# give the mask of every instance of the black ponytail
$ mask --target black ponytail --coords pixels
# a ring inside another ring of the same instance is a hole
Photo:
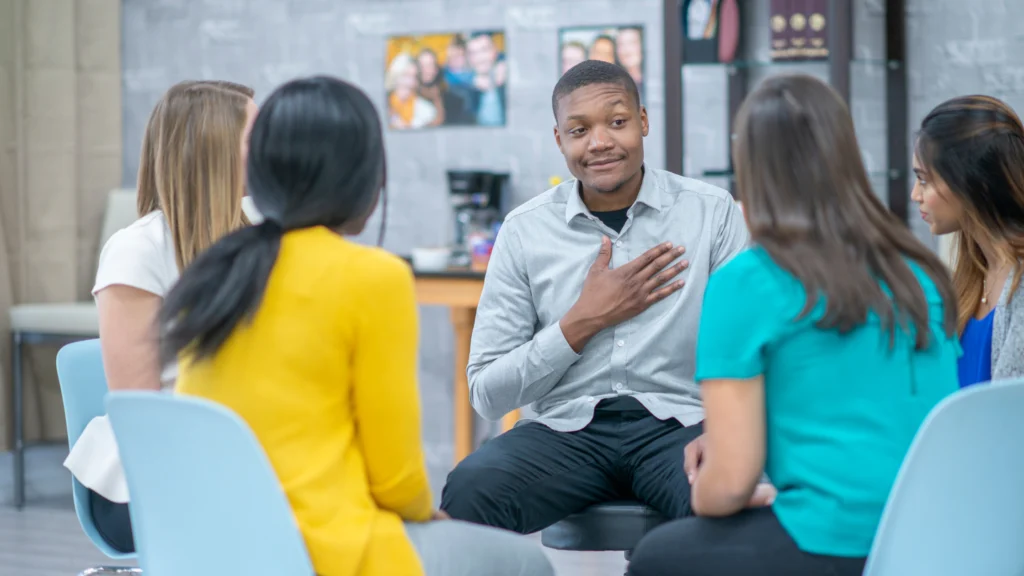
[[[330,77],[314,77],[290,81],[273,92],[261,108],[251,130],[246,174],[249,190],[256,208],[266,218],[261,225],[241,229],[221,239],[194,260],[165,299],[160,315],[161,355],[165,362],[175,361],[186,350],[195,361],[213,356],[240,324],[251,320],[260,306],[286,231],[321,226],[334,230],[359,232],[373,209],[386,182],[386,165],[379,113],[365,93],[353,85]],[[382,241],[386,214],[386,196],[379,240]]]
[[[280,248],[283,230],[276,222],[266,220],[260,225],[243,228],[223,238],[202,254],[188,267],[178,282],[165,298],[159,320],[162,329],[161,342],[161,357],[164,363],[173,362],[186,347],[196,361],[213,355],[241,322],[250,320],[259,307]]]

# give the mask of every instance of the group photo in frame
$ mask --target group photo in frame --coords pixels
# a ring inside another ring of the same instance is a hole
[[[506,125],[508,67],[504,32],[490,30],[390,37],[387,42],[385,65],[385,86],[387,98],[388,126],[394,130],[411,130],[447,126],[502,126]]]
[[[600,60],[616,64],[627,70],[637,85],[642,104],[645,100],[644,77],[644,31],[641,25],[625,25],[621,26],[592,26],[563,28],[559,30],[559,77],[575,65],[585,60]]]

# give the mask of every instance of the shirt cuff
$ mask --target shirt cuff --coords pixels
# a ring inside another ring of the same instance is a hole
[[[559,321],[539,331],[534,339],[535,348],[539,351],[542,360],[552,372],[563,372],[583,357],[574,351],[567,341],[561,329]]]

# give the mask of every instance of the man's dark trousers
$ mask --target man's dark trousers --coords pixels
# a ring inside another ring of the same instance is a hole
[[[654,417],[635,399],[627,396],[600,401],[590,424],[578,432],[558,432],[536,422],[523,424],[487,442],[458,465],[451,473],[443,490],[441,508],[455,519],[507,529],[526,534],[536,532],[593,504],[616,500],[637,500],[673,519],[691,515],[689,483],[683,468],[684,446],[703,432],[701,424],[685,427],[673,419],[663,421]]]

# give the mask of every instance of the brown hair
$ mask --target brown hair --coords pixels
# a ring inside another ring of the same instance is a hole
[[[1020,285],[1023,270],[1019,263],[1024,257],[1024,127],[1016,113],[1002,101],[988,96],[972,95],[952,99],[941,104],[929,113],[922,122],[915,153],[920,164],[928,171],[937,174],[961,206],[960,230],[957,234],[957,257],[954,267],[953,280],[959,304],[958,325],[961,331],[976,311],[982,297],[984,278],[989,265],[979,243],[980,238],[1003,249],[1005,258],[1017,264],[1010,291],[1011,297]]]
[[[955,299],[948,273],[936,255],[917,240],[905,226],[874,195],[861,159],[851,115],[841,97],[825,83],[806,74],[771,77],[747,97],[738,114],[734,153],[738,190],[753,240],[766,250],[775,262],[798,279],[808,295],[801,316],[808,314],[822,297],[827,307],[817,327],[847,332],[864,323],[872,311],[879,315],[892,343],[897,328],[908,330],[908,320],[913,323],[917,350],[929,346],[929,306],[922,287],[909,263],[914,261],[934,283],[943,302],[943,327],[947,337],[955,333],[956,319]]]
[[[244,168],[242,164],[241,137],[246,124],[248,97],[236,91],[224,89],[212,84],[191,82],[177,85],[170,89],[153,112],[154,125],[157,129],[152,148],[152,184],[171,233],[178,267],[183,271],[195,257],[224,235],[248,223],[241,208],[243,194]]]
[[[157,114],[158,106],[151,114],[143,137],[137,181],[137,210],[139,218],[160,208],[159,201],[156,191],[155,174],[155,151],[159,130]],[[247,86],[229,81],[213,80],[202,80],[198,81],[184,81],[175,85],[175,89],[190,86],[209,85],[241,94],[247,98],[252,99],[255,93],[253,89]]]

